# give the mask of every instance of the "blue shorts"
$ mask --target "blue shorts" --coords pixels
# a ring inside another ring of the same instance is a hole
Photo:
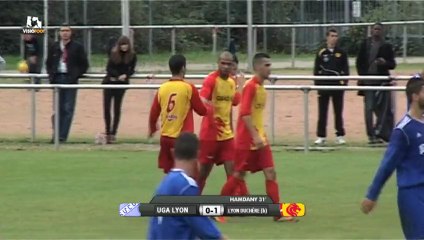
[[[398,193],[398,205],[400,218],[403,231],[404,235],[406,239],[424,239],[424,185],[420,185],[415,187],[405,188],[399,188]]]

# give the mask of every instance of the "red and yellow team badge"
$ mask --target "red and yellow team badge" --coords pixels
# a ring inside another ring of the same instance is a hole
[[[286,217],[301,217],[305,215],[305,205],[301,203],[282,203],[281,202],[280,207],[281,216]]]

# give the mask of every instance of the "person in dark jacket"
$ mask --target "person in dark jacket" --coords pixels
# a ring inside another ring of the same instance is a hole
[[[46,68],[49,75],[50,84],[78,84],[80,77],[88,70],[88,60],[83,46],[79,43],[71,39],[72,31],[69,25],[63,24],[60,28],[60,41],[56,42],[50,47],[46,61]],[[59,113],[56,112],[52,117],[53,121],[57,113],[59,118],[59,138],[60,142],[66,142],[73,118],[77,93],[77,89],[61,89],[59,93]]]
[[[388,72],[396,67],[395,55],[393,50],[393,46],[389,43],[385,42],[383,25],[380,23],[375,23],[372,27],[372,36],[361,43],[359,52],[356,61],[356,67],[359,75],[378,75],[387,76],[391,74]],[[381,139],[388,142],[394,123],[394,115],[391,108],[391,93],[388,91],[376,91],[369,90],[365,91],[360,91],[358,94],[364,97],[364,111],[367,135],[370,144],[381,143]],[[360,80],[357,85],[368,86],[386,86],[391,85],[390,80]],[[375,113],[377,117],[376,123],[374,123],[373,114]]]
[[[330,98],[333,104],[336,135],[336,144],[345,144],[346,142],[344,138],[345,134],[343,119],[344,91],[342,90],[336,90],[332,91],[328,90],[318,90],[318,112],[317,135],[318,139],[314,143],[318,145],[322,145],[326,143],[326,136],[327,118]],[[338,76],[349,75],[349,67],[347,54],[337,46],[338,34],[336,29],[331,29],[327,31],[326,38],[326,47],[319,50],[316,56],[314,66],[314,75],[320,76]],[[315,80],[315,85],[325,85],[338,86],[347,85],[347,80],[343,81],[339,80]]]
[[[40,73],[41,71],[41,65],[42,54],[41,47],[37,38],[32,34],[23,34],[24,48],[24,57],[26,61],[29,68],[29,73]],[[33,83],[38,84],[40,83],[40,78],[34,78],[32,81]]]
[[[121,36],[111,50],[107,66],[107,74],[103,81],[103,84],[129,84],[129,77],[134,74],[137,60],[136,55],[130,42],[130,39],[126,36]],[[116,141],[116,135],[120,120],[122,104],[122,102],[126,89],[104,89],[104,102],[103,106],[104,110],[104,114],[106,142],[110,144]],[[112,126],[111,123],[111,114],[112,100],[113,102],[113,110],[114,116]]]

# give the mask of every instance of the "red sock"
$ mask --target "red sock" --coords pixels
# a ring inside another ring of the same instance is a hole
[[[232,196],[235,191],[239,185],[239,182],[240,180],[232,176],[229,177],[229,178],[222,188],[221,192],[221,196]]]
[[[234,191],[231,195],[232,196],[241,196],[240,191],[240,190],[239,186],[237,186]],[[227,175],[227,181],[233,176],[231,175]]]
[[[238,192],[239,190],[239,195],[244,196],[248,195],[249,194],[246,183],[244,180],[242,180],[239,185]]]
[[[199,189],[199,195],[201,195],[206,183],[207,182],[203,179],[198,179],[197,182]]]
[[[279,203],[280,199],[279,198],[279,190],[278,183],[276,181],[270,180],[266,180],[266,189],[267,195],[271,198],[274,203]]]
[[[199,178],[199,169],[200,168],[196,167],[193,174],[192,173],[191,177],[196,180]]]

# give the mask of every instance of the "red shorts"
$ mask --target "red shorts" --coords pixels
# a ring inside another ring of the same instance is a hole
[[[213,164],[220,165],[227,161],[233,161],[235,156],[235,147],[233,139],[230,139],[222,141],[209,141],[205,140],[200,142],[200,153],[199,162],[202,164]]]
[[[161,136],[160,141],[160,150],[158,158],[158,167],[162,169],[163,169],[164,173],[168,173],[174,166],[174,156],[173,152],[176,139],[164,136]]]
[[[267,145],[259,150],[236,149],[235,153],[235,157],[234,166],[235,171],[249,171],[253,173],[267,168],[274,167],[274,163],[271,149],[269,145]]]

